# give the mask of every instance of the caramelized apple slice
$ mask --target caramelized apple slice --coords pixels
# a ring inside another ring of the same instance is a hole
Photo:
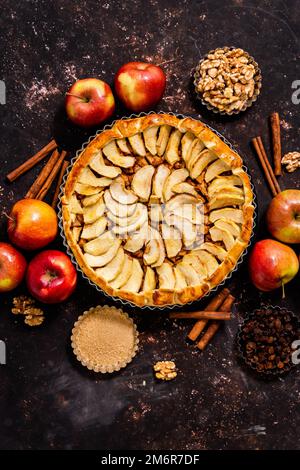
[[[100,217],[99,219],[94,222],[93,223],[84,225],[83,230],[81,236],[82,239],[90,240],[99,237],[105,231],[107,224],[107,219],[104,217]]]
[[[220,246],[210,242],[205,242],[200,246],[200,250],[204,250],[210,253],[216,257],[221,261],[225,261],[224,260],[227,256],[228,253]]]
[[[209,232],[213,241],[223,241],[224,244],[227,251],[230,251],[234,244],[234,238],[233,236],[228,230],[224,229],[220,229],[215,226],[211,228],[210,228]]]
[[[190,169],[190,174],[191,178],[195,179],[199,177],[204,170],[209,164],[213,162],[218,158],[217,155],[207,149],[204,149],[200,154],[198,158]]]
[[[92,187],[94,186],[87,185],[77,182],[74,187],[75,192],[81,195],[88,196],[89,196],[101,193],[101,188],[97,187]]]
[[[175,226],[181,233],[182,235],[182,239],[185,247],[189,247],[196,241],[197,235],[197,229],[195,225],[193,224],[188,220],[176,215],[177,214],[166,214],[165,216],[165,220],[167,224],[171,226]]]
[[[173,186],[186,180],[186,179],[189,175],[188,171],[184,168],[180,168],[182,169],[173,170],[166,179],[163,188],[162,194],[164,202],[166,202],[175,194],[173,191]]]
[[[75,195],[73,194],[70,199],[69,202],[69,210],[71,213],[78,214],[83,214],[83,209],[80,203]]]
[[[186,282],[188,286],[191,286],[200,284],[201,280],[198,274],[194,268],[189,264],[182,261],[178,263],[176,269],[179,270],[184,277]]]
[[[110,185],[112,181],[112,179],[104,177],[100,177],[100,178],[96,177],[92,171],[87,167],[86,166],[79,176],[78,181],[81,183],[89,186],[100,187],[102,188]]]
[[[110,186],[109,190],[113,199],[119,203],[124,205],[129,204],[127,205],[133,204],[137,202],[138,198],[133,192],[126,189],[125,188],[123,184],[118,181],[113,181],[113,182]]]
[[[139,197],[141,201],[145,202],[148,201],[149,197],[151,193],[152,182],[152,178],[155,170],[153,166],[149,165],[145,165],[136,172],[132,180],[131,187],[135,194]]]
[[[236,195],[228,193],[220,193],[222,194],[218,194],[213,198],[209,201],[209,205],[210,211],[228,206],[232,206],[239,205],[243,204],[244,200],[244,196]]]
[[[195,136],[192,132],[188,131],[183,136],[181,140],[181,152],[183,160],[187,163],[187,156],[189,155],[189,151],[194,140],[195,140]]]
[[[122,204],[113,199],[108,189],[104,194],[104,199],[107,210],[115,216],[121,218],[126,218],[132,216],[136,209],[136,204],[132,204],[128,205]]]
[[[115,256],[106,266],[96,269],[96,271],[97,275],[109,282],[115,279],[121,272],[122,271],[125,259],[124,251],[122,247],[120,247],[117,252]]]
[[[173,272],[174,270],[175,284],[175,288],[176,290],[180,290],[186,287],[187,287],[187,283],[185,277],[179,269],[177,269],[177,266],[175,266]]]
[[[153,155],[156,155],[157,153],[156,145],[157,141],[157,135],[159,127],[157,126],[153,126],[146,128],[143,132],[146,149]]]
[[[164,165],[160,165],[157,169],[156,173],[153,179],[153,192],[158,198],[162,198],[162,193],[165,182],[167,178],[170,173],[170,171],[168,167]]]
[[[186,182],[182,182],[182,183],[175,184],[172,189],[173,193],[180,194],[182,193],[189,194],[195,197],[198,197],[198,194],[193,185],[190,184]]]
[[[219,265],[219,264],[214,256],[210,253],[204,250],[199,249],[193,252],[198,257],[200,261],[206,268],[207,273],[209,277],[215,272]]]
[[[95,256],[100,255],[107,252],[112,245],[113,243],[116,239],[112,233],[110,232],[112,231],[107,231],[101,235],[96,238],[89,241],[84,244],[84,250],[88,253]]]
[[[194,204],[199,204],[199,200],[193,196],[185,194],[181,194],[175,196],[171,199],[165,204],[165,211],[167,212],[171,212],[177,208],[178,207],[186,206]]]
[[[142,290],[143,291],[147,292],[155,290],[156,286],[156,279],[154,270],[150,267],[148,266],[145,273]]]
[[[222,160],[218,158],[218,160],[211,164],[208,168],[205,175],[205,180],[207,183],[211,181],[222,173],[230,170],[230,166]]]
[[[160,266],[155,269],[158,274],[159,287],[162,289],[174,289],[176,281],[173,271],[173,270],[170,264],[165,262]]]
[[[189,264],[190,265],[194,268],[198,275],[200,280],[202,280],[207,277],[207,269],[205,265],[201,261],[199,257],[193,252],[192,252],[183,256],[182,261]]]
[[[134,221],[132,224],[123,226],[117,225],[119,226],[114,226],[112,230],[117,235],[123,236],[124,235],[138,230],[147,222],[148,218],[148,214],[146,206],[140,203],[139,208],[139,212],[138,216]]]
[[[120,152],[116,144],[116,140],[113,140],[107,144],[103,149],[103,152],[107,159],[115,165],[119,166],[123,168],[129,168],[133,166],[135,162],[135,158],[130,156],[123,156]]]
[[[131,275],[132,271],[132,259],[126,254],[125,253],[124,263],[121,271],[117,277],[111,282],[111,287],[118,289],[122,287],[129,279]]]
[[[124,246],[124,249],[132,253],[134,253],[140,250],[144,245],[147,239],[148,231],[148,223],[146,223],[137,231],[134,234],[127,238],[127,240]]]
[[[171,258],[175,257],[180,251],[182,247],[182,243],[181,238],[180,231],[174,227],[171,227],[167,224],[163,223],[161,227],[163,240],[165,245],[166,251],[168,257]]]
[[[196,138],[192,143],[186,156],[186,164],[190,171],[192,167],[193,167],[195,163],[200,157],[204,149],[205,148],[203,143],[200,139]]]
[[[122,290],[130,292],[139,292],[140,289],[142,284],[144,274],[142,268],[138,259],[134,258],[132,262],[132,271],[131,275],[125,285],[122,286]]]
[[[101,191],[97,194],[92,194],[94,195],[84,197],[81,201],[83,207],[87,207],[93,205],[97,203],[103,195],[104,193],[105,192]]]
[[[131,152],[127,143],[127,142],[126,138],[121,138],[116,140],[118,146],[122,152],[126,154],[130,154]]]
[[[172,165],[178,161],[180,160],[179,149],[180,142],[183,134],[178,129],[174,129],[169,139],[166,150],[164,156],[167,162],[171,164]]]
[[[113,179],[120,175],[121,173],[121,169],[117,167],[114,166],[102,165],[98,163],[96,164],[92,162],[90,162],[89,166],[97,173],[102,176],[108,178]]]
[[[231,233],[234,237],[239,237],[240,235],[241,230],[238,224],[237,224],[231,220],[221,219],[223,218],[219,219],[215,222],[215,226],[221,229],[221,230],[224,229]]]
[[[244,220],[243,213],[244,212],[240,209],[228,208],[222,208],[224,209],[215,210],[209,213],[209,221],[212,223],[221,218],[228,220],[228,219],[234,221],[234,222],[242,224]]]
[[[140,203],[134,204],[135,210],[132,215],[126,217],[122,217],[116,216],[112,213],[108,211],[107,216],[114,224],[121,226],[119,227],[126,227],[131,225],[137,222],[141,216],[143,211],[145,210],[145,206]]]
[[[86,207],[84,210],[83,216],[85,224],[90,224],[94,222],[98,219],[103,216],[106,208],[102,196],[99,201],[93,205]]]
[[[168,125],[161,125],[159,129],[159,133],[157,141],[157,152],[159,156],[162,156],[163,155],[165,151],[169,140],[169,136],[172,128]]]
[[[94,255],[87,253],[84,254],[84,257],[87,264],[91,267],[101,267],[107,265],[116,255],[121,243],[121,240],[117,239],[116,239],[110,244],[110,248],[106,252],[101,255]]]
[[[208,195],[211,197],[215,192],[222,191],[224,187],[233,186],[242,186],[242,181],[239,176],[235,175],[232,175],[228,176],[220,176],[216,177],[208,187]]]
[[[138,155],[143,157],[146,156],[146,150],[144,144],[143,139],[140,133],[139,133],[129,137],[128,138],[128,139],[134,152]]]

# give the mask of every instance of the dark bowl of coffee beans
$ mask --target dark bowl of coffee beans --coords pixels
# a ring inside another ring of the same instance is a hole
[[[300,340],[300,322],[297,316],[293,313],[283,308],[276,306],[268,306],[257,309],[246,317],[240,326],[237,338],[239,351],[241,356],[248,366],[259,374],[273,376],[284,374],[296,366],[300,359],[300,345],[296,342]],[[299,353],[297,355],[297,348]]]

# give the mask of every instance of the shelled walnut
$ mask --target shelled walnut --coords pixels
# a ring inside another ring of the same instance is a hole
[[[290,152],[285,155],[284,156],[281,161],[282,164],[286,165],[286,170],[289,172],[293,172],[298,168],[300,168],[300,152],[296,151],[292,152]]]
[[[158,379],[162,380],[166,380],[166,381],[174,379],[177,375],[176,366],[174,361],[158,361],[153,367],[155,373],[155,377]]]
[[[253,60],[246,52],[241,49],[220,48],[208,54],[206,59],[201,62],[199,66],[199,74],[200,78],[196,86],[197,91],[201,93],[203,100],[208,102],[212,106],[218,108],[219,111],[231,112],[234,110],[242,110],[246,102],[253,98],[255,90],[257,69]]]
[[[35,300],[29,297],[22,295],[24,296],[15,297],[13,300],[13,304],[14,306],[11,311],[15,315],[21,314],[25,316],[24,322],[30,326],[37,326],[43,323],[44,319],[45,319],[43,310],[35,306]]]

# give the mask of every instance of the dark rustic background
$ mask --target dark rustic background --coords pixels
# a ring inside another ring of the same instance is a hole
[[[114,75],[119,66],[128,61],[141,60],[161,64],[167,75],[168,85],[159,109],[195,115],[216,128],[232,142],[243,156],[255,183],[259,208],[258,237],[265,236],[263,214],[271,198],[249,144],[251,138],[259,133],[269,143],[267,116],[273,111],[280,111],[284,152],[299,150],[299,108],[291,100],[291,83],[300,78],[299,33],[300,15],[299,0],[257,0],[201,1],[183,0],[57,1],[23,1],[1,0],[1,58],[0,77],[7,85],[7,104],[1,107],[1,142],[0,217],[1,239],[6,239],[5,213],[26,191],[40,169],[35,168],[13,184],[7,184],[4,175],[48,142],[54,134],[61,146],[74,151],[94,131],[82,132],[69,125],[63,113],[64,92],[76,79],[93,76],[101,78],[112,84]],[[266,382],[254,376],[238,362],[234,344],[238,324],[246,313],[264,303],[282,304],[299,313],[299,275],[287,288],[287,299],[281,302],[280,293],[261,294],[249,285],[246,261],[230,283],[238,299],[234,320],[220,332],[205,352],[201,353],[184,340],[190,326],[187,322],[173,323],[157,311],[147,315],[133,310],[141,335],[140,355],[125,369],[111,378],[92,374],[77,364],[70,350],[70,333],[75,319],[87,308],[108,301],[81,279],[75,294],[67,303],[48,308],[47,322],[39,328],[28,328],[10,313],[12,295],[1,295],[0,339],[6,341],[8,351],[7,366],[0,366],[0,449],[11,449],[299,449],[300,427],[299,407],[300,397],[299,370],[277,380]],[[233,45],[244,48],[255,57],[262,69],[263,87],[259,100],[251,109],[237,117],[220,119],[204,110],[196,101],[191,88],[191,74],[200,57],[209,50],[223,45]],[[180,371],[177,379],[170,383],[155,383],[151,365],[158,359],[175,359]],[[281,177],[282,188],[299,187],[299,172]],[[126,115],[119,105],[117,116]],[[62,248],[60,239],[55,246]]]

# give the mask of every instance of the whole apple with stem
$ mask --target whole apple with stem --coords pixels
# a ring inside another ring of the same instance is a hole
[[[23,255],[18,251],[14,247],[8,243],[0,242],[0,292],[7,292],[12,290],[18,286],[22,281],[24,277],[27,265],[27,263]]]
[[[34,257],[30,262],[28,266],[26,277],[27,286],[29,291],[33,297],[42,302],[49,304],[59,303],[67,299],[73,292],[76,286],[77,280],[77,274],[75,269],[68,256],[63,252],[56,250],[45,250]]]
[[[58,226],[57,216],[53,208],[48,204],[42,201],[33,199],[23,199],[15,203],[8,217],[8,235],[11,242],[15,245],[25,250],[36,250],[42,248],[54,240],[57,234]]]
[[[273,198],[267,210],[267,226],[269,231],[273,237],[285,243],[296,244],[300,243],[300,190],[293,189],[283,191]]]
[[[294,278],[299,269],[299,263],[298,258],[295,253],[290,247],[271,239],[266,239],[260,241],[255,244],[251,252],[249,260],[249,272],[251,280],[257,288],[263,291],[269,291],[281,287],[282,289],[282,297],[285,297],[284,285]]]
[[[115,108],[115,100],[110,86],[104,81],[94,78],[89,78],[85,79],[79,80],[73,84],[66,94],[65,106],[67,114],[70,120],[75,124],[82,127],[90,127],[95,126],[110,118],[114,112]]]
[[[121,67],[117,72],[115,76],[114,84],[117,95],[126,107],[134,112],[147,111],[154,107],[159,102],[163,95],[166,84],[166,77],[162,69],[158,66],[153,64],[141,62],[129,62]]]

